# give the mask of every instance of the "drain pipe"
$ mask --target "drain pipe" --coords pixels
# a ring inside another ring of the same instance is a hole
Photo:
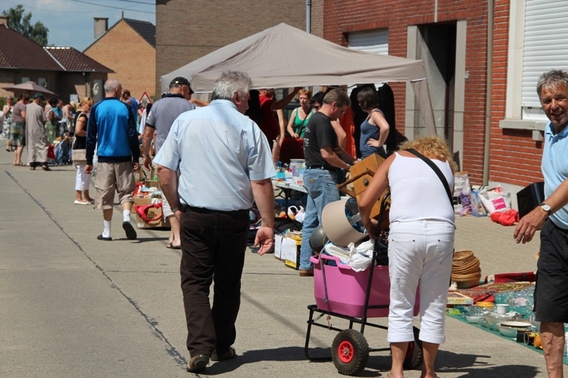
[[[483,185],[488,185],[489,177],[490,138],[491,132],[491,113],[492,109],[491,105],[492,89],[492,73],[493,51],[493,38],[494,16],[494,0],[488,0],[488,10],[487,15],[488,19],[487,24],[487,64],[486,68],[487,78],[485,121],[485,130],[483,162]]]
[[[311,34],[311,7],[312,3],[311,0],[306,0],[306,32]]]

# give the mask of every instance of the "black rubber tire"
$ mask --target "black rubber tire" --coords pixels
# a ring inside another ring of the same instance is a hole
[[[362,371],[366,367],[369,357],[369,347],[367,341],[361,333],[352,329],[349,329],[339,332],[333,341],[331,350],[333,363],[340,374],[347,375],[356,375]]]
[[[409,347],[408,347],[406,356],[402,367],[406,370],[411,370],[416,369],[421,366],[422,366],[423,360],[422,342],[419,339],[419,330],[417,327],[413,327],[414,341],[409,343]]]

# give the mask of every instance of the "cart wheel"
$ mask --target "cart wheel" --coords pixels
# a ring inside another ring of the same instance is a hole
[[[362,371],[366,367],[369,356],[369,347],[367,341],[361,333],[352,329],[340,331],[334,339],[332,345],[332,359],[335,366],[339,373],[346,375],[355,375]]]
[[[423,362],[422,343],[419,339],[419,330],[417,327],[413,327],[414,341],[409,343],[409,344],[403,365],[403,368],[407,370],[415,369],[421,366]]]

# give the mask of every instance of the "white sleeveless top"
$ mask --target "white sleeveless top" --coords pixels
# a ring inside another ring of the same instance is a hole
[[[389,217],[391,223],[399,221],[405,222],[410,221],[430,220],[445,221],[455,225],[455,214],[444,186],[434,171],[420,158],[408,157],[395,153],[396,157],[389,168],[388,177],[391,194],[391,206]],[[431,159],[438,167],[446,178],[451,190],[453,190],[454,182],[453,174],[449,163],[434,159]]]

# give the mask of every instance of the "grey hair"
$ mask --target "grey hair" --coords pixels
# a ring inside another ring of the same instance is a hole
[[[565,86],[568,90],[568,72],[561,70],[552,70],[542,74],[539,78],[537,82],[537,93],[540,99],[543,88],[546,89],[553,89],[559,86]]]
[[[113,93],[117,87],[121,85],[119,81],[115,79],[110,79],[105,82],[104,87],[105,93]]]
[[[350,106],[350,101],[349,97],[345,91],[341,89],[333,89],[326,94],[323,100],[323,103],[331,105],[335,101],[339,107]]]
[[[213,88],[211,99],[214,100],[218,99],[233,100],[234,93],[237,93],[239,99],[246,99],[252,85],[252,81],[246,72],[236,71],[227,71],[222,73],[220,77],[216,81]]]

